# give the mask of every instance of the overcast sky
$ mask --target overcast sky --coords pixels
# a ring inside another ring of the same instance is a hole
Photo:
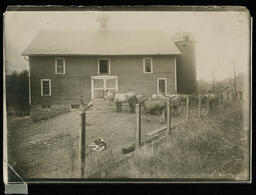
[[[21,55],[23,51],[36,34],[39,29],[79,29],[96,30],[100,27],[97,21],[97,17],[102,14],[109,16],[110,20],[108,26],[110,30],[159,30],[167,32],[171,36],[178,32],[192,32],[196,41],[196,51],[197,79],[211,80],[212,69],[214,71],[216,80],[221,80],[227,77],[233,76],[233,65],[235,64],[237,73],[242,72],[247,73],[250,49],[249,51],[249,20],[248,13],[244,12],[167,12],[148,12],[139,11],[133,12],[110,12],[88,11],[77,11],[72,12],[68,11],[43,12],[33,11],[19,12],[10,11],[5,13],[4,18],[4,24],[5,58],[7,69],[20,71],[27,68],[27,63]]]

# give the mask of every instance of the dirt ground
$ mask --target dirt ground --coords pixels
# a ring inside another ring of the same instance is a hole
[[[80,178],[80,166],[79,162],[80,152],[79,142],[80,144],[81,125],[80,110],[75,110],[68,113],[63,114],[42,122],[23,124],[8,118],[8,159],[9,163],[17,172],[23,178]],[[97,170],[97,167],[106,160],[110,155],[112,159],[119,158],[121,151],[124,146],[132,145],[134,143],[136,115],[127,111],[117,113],[114,108],[100,111],[89,110],[86,115],[86,173],[85,177]],[[146,121],[145,114],[141,116],[142,135],[142,141],[147,133],[165,125],[159,123],[159,118],[155,115],[150,116],[150,122]],[[99,152],[91,151],[88,145],[101,136],[107,144],[106,150]],[[172,117],[172,127],[180,121],[185,120],[185,110],[181,115]]]

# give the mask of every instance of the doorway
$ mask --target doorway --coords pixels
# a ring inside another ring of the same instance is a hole
[[[157,81],[157,93],[160,94],[167,94],[167,78],[158,78]]]
[[[104,97],[104,91],[108,89],[110,92],[117,91],[118,91],[118,77],[116,76],[95,76],[91,77],[91,99],[103,99]]]

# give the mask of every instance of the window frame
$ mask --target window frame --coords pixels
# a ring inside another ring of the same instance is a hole
[[[55,74],[65,74],[66,73],[65,70],[65,58],[55,58]],[[58,73],[57,70],[57,61],[61,59],[62,61],[63,59],[63,73]]]
[[[143,60],[143,73],[148,74],[152,74],[153,72],[153,58],[151,57],[144,57]],[[145,71],[146,63],[145,65],[146,59],[150,59],[151,63],[151,72],[147,72]]]
[[[167,88],[168,90],[167,85],[167,78],[157,78],[157,94],[160,94],[159,83],[160,80],[165,80],[165,94],[167,94]]]
[[[41,96],[51,96],[51,79],[42,79],[40,80],[41,82]],[[43,95],[43,83],[44,81],[48,81],[49,83],[49,94],[45,95],[44,93]]]
[[[98,75],[110,75],[111,66],[110,62],[110,58],[98,58]],[[108,60],[108,73],[101,74],[100,71],[100,60]]]

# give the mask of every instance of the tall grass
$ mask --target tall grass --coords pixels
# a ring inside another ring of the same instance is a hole
[[[237,104],[227,106],[225,109],[219,109],[209,115],[205,118],[199,121],[198,117],[192,117],[189,123],[185,122],[179,125],[177,129],[169,136],[168,141],[162,144],[154,151],[146,147],[135,153],[135,157],[111,170],[109,177],[136,178],[172,178],[176,179],[181,178],[194,178],[242,180],[248,180],[249,175],[248,170],[249,145],[248,144],[248,129],[243,129],[243,116],[241,103],[235,103]]]

